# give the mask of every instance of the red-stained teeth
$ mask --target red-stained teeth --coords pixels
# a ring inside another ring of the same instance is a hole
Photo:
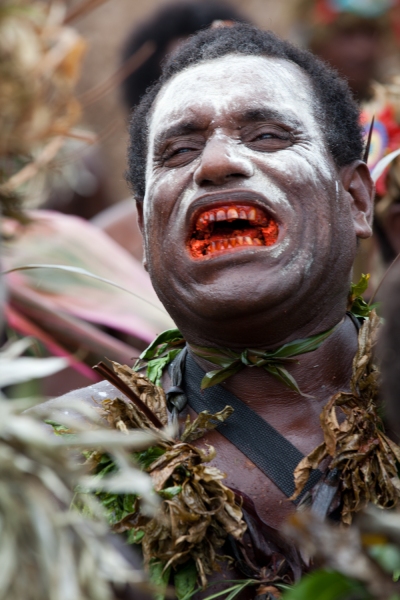
[[[192,236],[188,244],[188,248],[193,258],[197,259],[205,256],[228,251],[233,249],[237,250],[248,247],[270,246],[276,243],[279,233],[279,224],[262,209],[254,206],[243,204],[228,204],[206,210],[198,216]]]
[[[236,209],[232,208],[228,210],[227,214],[227,218],[228,222],[230,220],[238,219],[239,217],[239,215]]]

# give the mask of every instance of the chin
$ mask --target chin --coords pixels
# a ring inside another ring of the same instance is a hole
[[[198,262],[182,276],[182,272],[175,272],[166,280],[153,280],[153,284],[160,299],[173,319],[176,323],[193,317],[204,321],[223,322],[249,319],[253,320],[256,316],[269,311],[284,310],[285,303],[296,295],[299,296],[300,278],[294,273],[288,277],[282,277],[282,271],[286,272],[281,265],[267,266],[263,260],[244,260],[243,254],[238,261],[217,267],[217,261],[213,262],[213,269],[201,269]]]

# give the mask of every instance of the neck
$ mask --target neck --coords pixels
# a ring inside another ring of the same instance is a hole
[[[283,315],[279,306],[275,310],[269,310],[267,314],[248,314],[244,317],[240,316],[234,319],[224,320],[224,314],[218,319],[198,321],[198,317],[194,315],[183,323],[176,319],[178,327],[189,344],[206,347],[229,348],[236,351],[240,351],[247,348],[269,350],[275,349],[291,341],[306,338],[327,331],[336,325],[342,320],[345,313],[346,298],[340,298],[338,302],[330,302],[329,306],[325,306],[319,301],[313,315],[309,310],[302,312],[300,307],[289,310]]]
[[[282,429],[278,424],[294,414],[280,409],[285,408],[298,409],[305,415],[310,415],[310,410],[319,417],[321,408],[333,394],[340,390],[349,389],[353,358],[357,349],[357,332],[354,324],[347,315],[328,339],[316,350],[307,354],[299,355],[298,362],[290,364],[287,368],[295,379],[301,390],[307,397],[302,396],[292,391],[262,368],[256,367],[251,368],[247,367],[224,382],[224,386],[271,422],[275,420],[277,428]],[[216,369],[214,365],[194,355],[194,359],[206,371]]]

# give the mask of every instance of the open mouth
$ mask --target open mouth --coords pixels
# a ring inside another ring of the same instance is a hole
[[[249,205],[235,203],[221,206],[201,212],[197,217],[188,246],[193,259],[241,248],[271,246],[277,241],[279,230],[278,223],[260,208]]]

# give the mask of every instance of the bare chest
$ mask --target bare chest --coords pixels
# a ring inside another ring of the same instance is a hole
[[[194,444],[203,447],[207,444],[213,446],[216,451],[216,456],[211,463],[226,475],[224,482],[228,486],[244,493],[252,499],[259,515],[268,525],[278,528],[285,519],[295,510],[295,506],[270,478],[240,450],[232,443],[217,431],[209,432]],[[307,430],[302,431],[298,429],[285,437],[293,444],[305,455],[321,443],[323,436],[317,419],[311,433],[309,423]],[[251,440],[251,444],[257,445],[263,453],[263,445],[267,446],[264,440],[255,437]],[[189,410],[193,418],[196,414]],[[268,461],[268,448],[265,453]]]

